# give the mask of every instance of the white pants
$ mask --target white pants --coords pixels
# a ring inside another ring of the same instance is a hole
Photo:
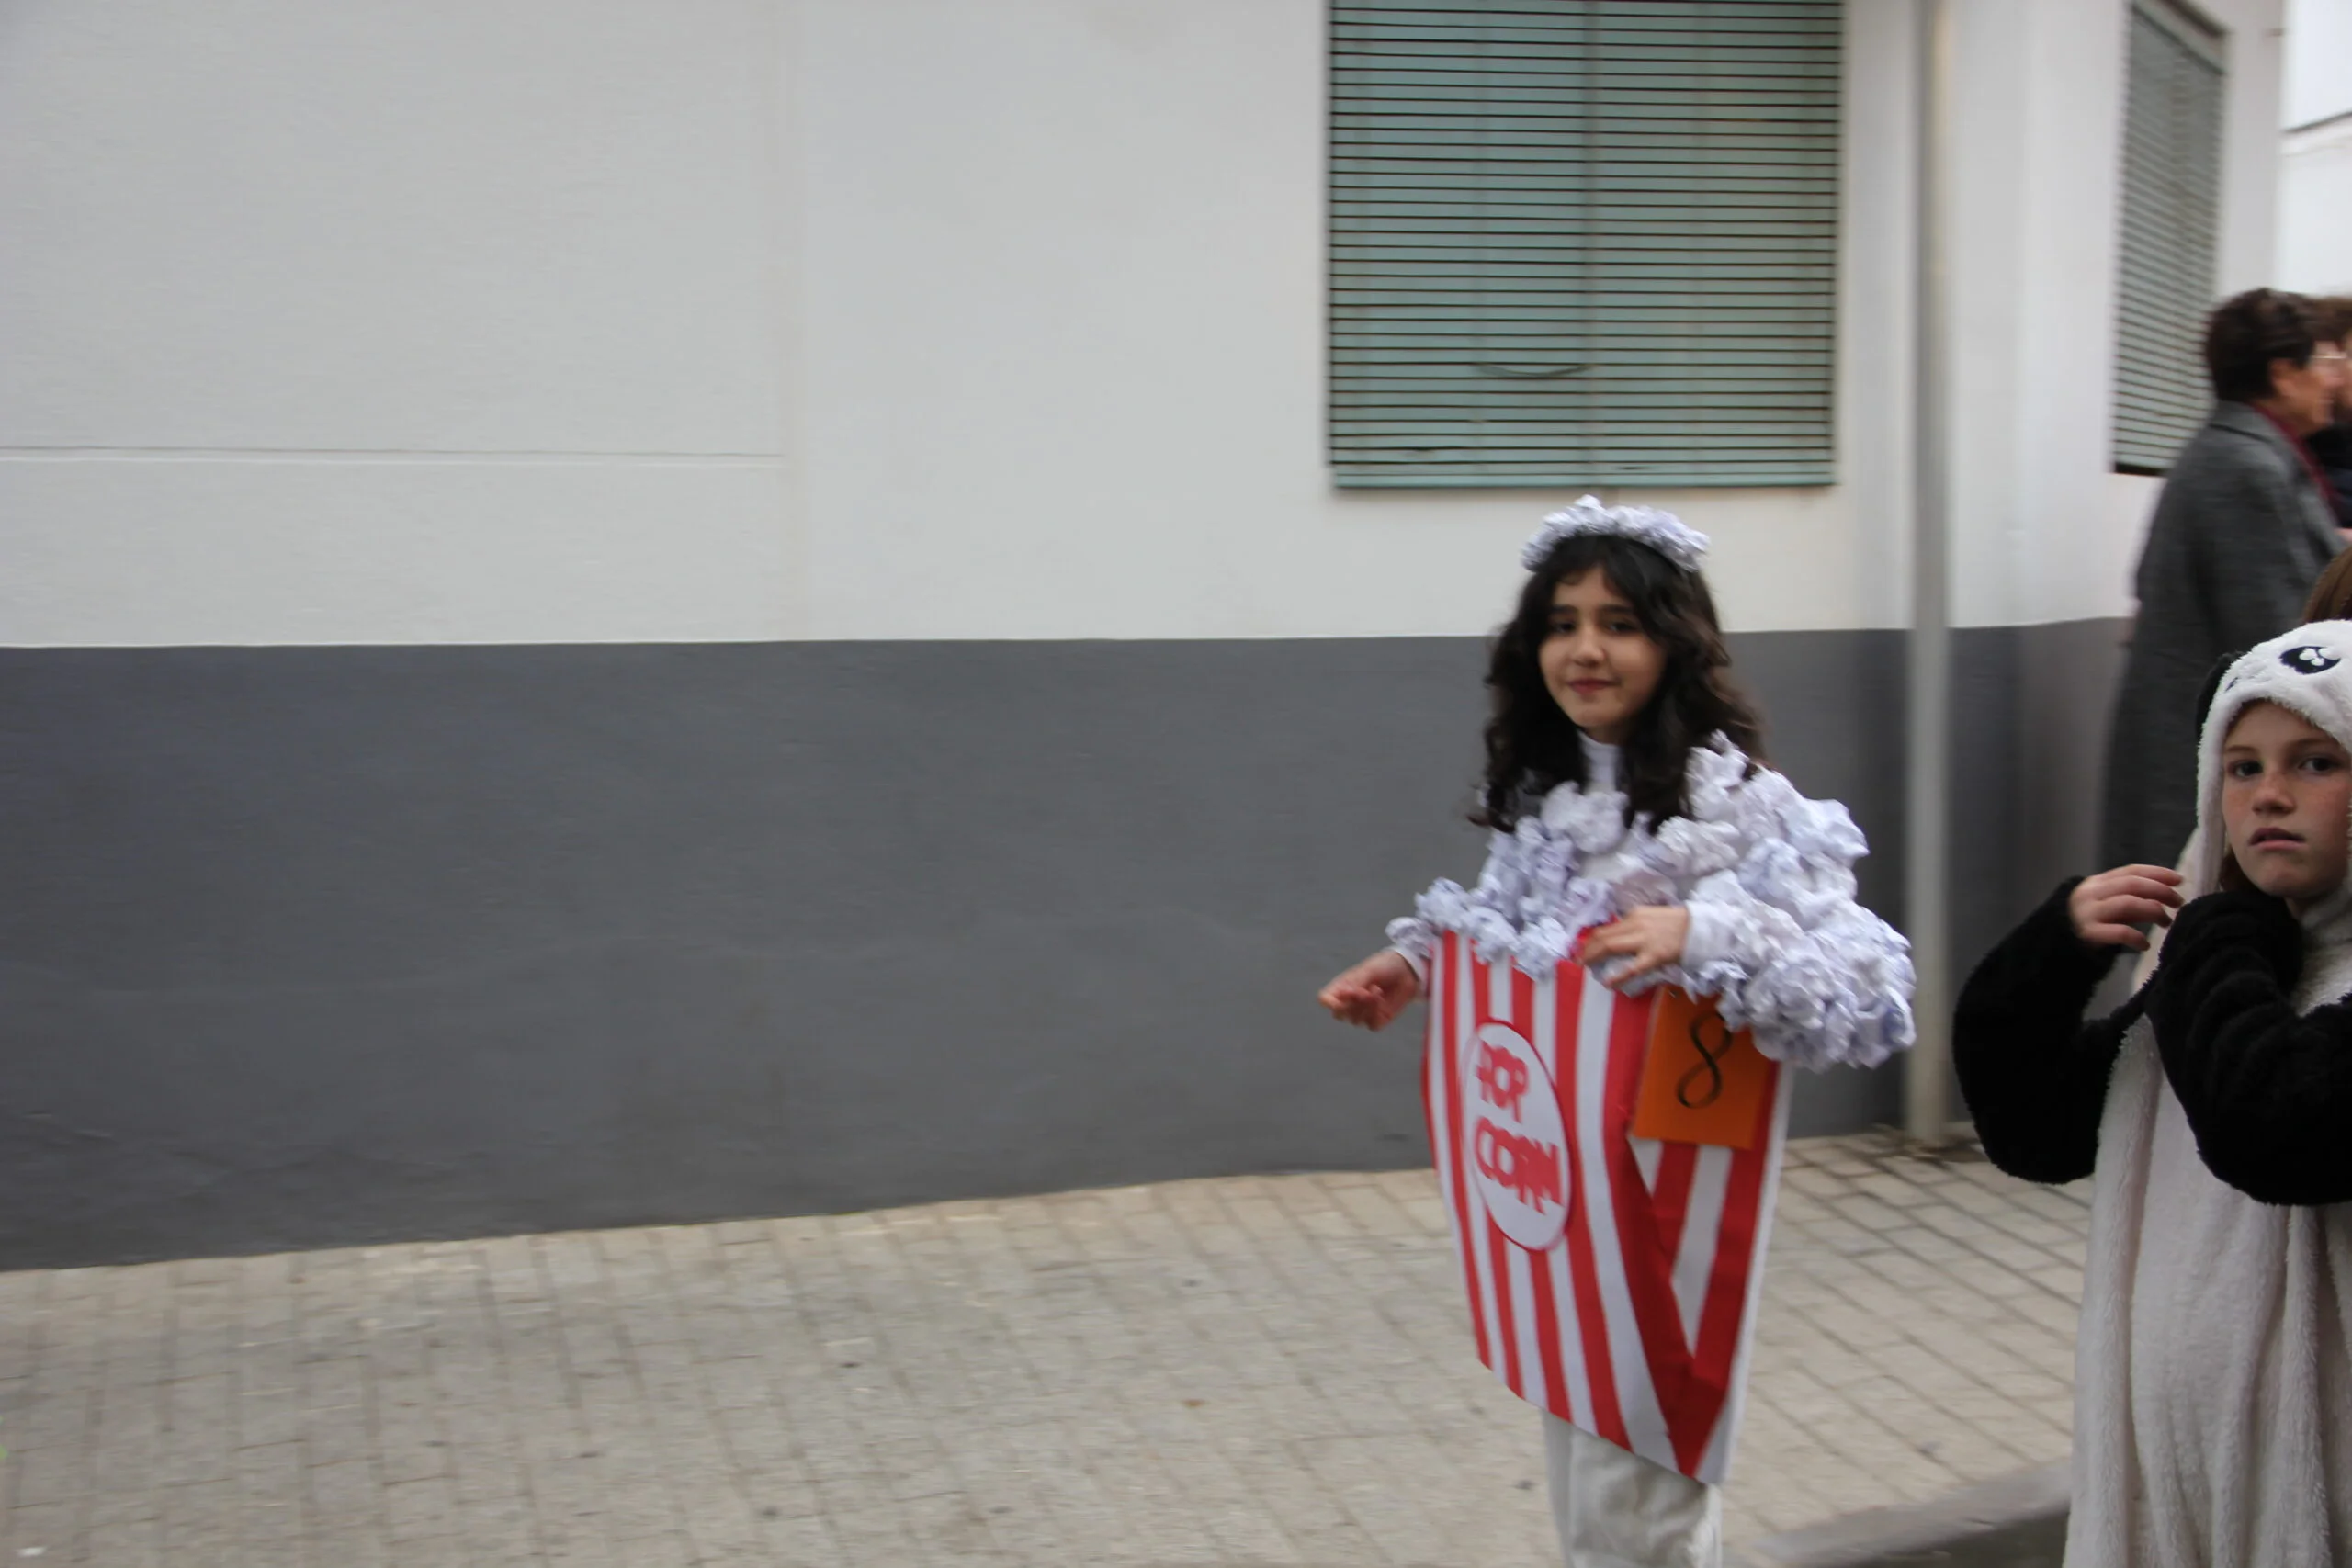
[[[1548,1488],[1567,1568],[1720,1568],[1723,1556],[1719,1489],[1684,1476],[1547,1414],[1544,1417]]]

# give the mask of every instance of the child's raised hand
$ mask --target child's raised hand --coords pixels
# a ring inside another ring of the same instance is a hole
[[[2144,953],[2151,945],[2148,937],[2134,928],[2145,924],[2170,926],[2172,912],[2183,905],[2180,872],[2145,863],[2116,868],[2084,879],[2068,897],[2068,913],[2077,937],[2090,946],[2120,946]]]
[[[1421,986],[1417,973],[1403,954],[1390,948],[1359,963],[1330,981],[1317,998],[1338,1020],[1376,1031],[1385,1026],[1419,996]]]
[[[1611,988],[1622,989],[1631,981],[1680,960],[1690,927],[1690,911],[1684,907],[1645,906],[1632,909],[1616,920],[1588,934],[1578,952],[1578,962],[1590,969],[1610,959],[1630,959],[1605,981]]]

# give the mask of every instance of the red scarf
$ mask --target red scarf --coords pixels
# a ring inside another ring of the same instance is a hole
[[[2323,499],[2331,521],[2338,516],[2336,495],[2333,486],[2301,436],[2269,410],[2256,406],[2256,411],[2271,423],[2290,444]]]

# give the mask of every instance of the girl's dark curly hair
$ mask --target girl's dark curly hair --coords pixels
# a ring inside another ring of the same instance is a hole
[[[1657,691],[1637,716],[1623,749],[1620,784],[1627,795],[1627,821],[1645,814],[1654,824],[1688,813],[1686,779],[1688,753],[1720,732],[1753,759],[1761,761],[1761,727],[1755,710],[1728,677],[1728,655],[1711,595],[1700,575],[1681,570],[1647,546],[1614,536],[1579,535],[1560,541],[1528,579],[1513,617],[1494,638],[1486,683],[1491,694],[1491,716],[1485,729],[1487,765],[1480,803],[1471,820],[1507,832],[1558,784],[1587,782],[1578,734],[1544,683],[1536,658],[1548,635],[1556,585],[1599,567],[1611,586],[1631,604],[1645,632],[1662,646],[1668,658]]]

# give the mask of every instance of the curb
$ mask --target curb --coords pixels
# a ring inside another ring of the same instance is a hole
[[[1757,1541],[1728,1561],[1728,1568],[2059,1568],[2064,1552],[2069,1489],[2069,1465],[2064,1461],[2015,1472],[1959,1490],[1925,1504],[1870,1509]]]

